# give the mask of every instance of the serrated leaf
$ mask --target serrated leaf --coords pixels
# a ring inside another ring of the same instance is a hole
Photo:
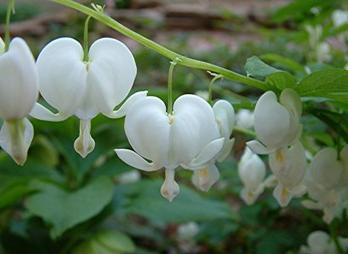
[[[302,96],[314,96],[328,98],[336,100],[343,103],[348,103],[348,71],[341,69],[328,69],[316,72],[309,75],[302,80],[297,87],[297,92]]]
[[[110,179],[105,177],[101,177],[88,184],[88,185],[74,192],[68,192],[52,184],[39,182],[36,183],[36,188],[40,189],[40,192],[29,197],[25,204],[26,208],[33,214],[43,218],[48,223],[52,226],[50,232],[53,239],[58,237],[67,230],[78,224],[87,220],[98,214],[112,199],[113,185]]]

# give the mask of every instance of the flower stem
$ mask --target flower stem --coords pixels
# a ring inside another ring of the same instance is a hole
[[[175,66],[177,65],[180,60],[181,59],[175,59],[175,60],[171,62],[171,64],[169,68],[168,79],[168,107],[167,105],[168,110],[168,114],[172,114],[173,110],[173,74]]]
[[[10,28],[11,14],[15,12],[15,0],[9,0],[7,10],[6,17],[5,30],[4,35],[5,33],[5,39],[4,37],[5,43],[5,50],[6,52],[9,48],[10,40]]]
[[[86,19],[84,27],[84,39],[83,43],[84,55],[83,61],[86,62],[90,61],[89,60],[89,54],[88,56],[89,50],[89,24],[91,17],[92,16],[88,16]]]
[[[265,82],[248,77],[216,65],[183,56],[139,34],[124,26],[115,20],[101,12],[85,6],[72,0],[50,0],[56,3],[63,5],[76,10],[90,16],[107,26],[136,41],[146,47],[153,50],[167,58],[174,60],[178,58],[181,60],[179,64],[187,67],[210,71],[215,73],[220,74],[225,78],[231,80],[256,88],[263,90],[267,90],[268,86]]]
[[[330,231],[331,237],[336,247],[337,253],[339,254],[343,254],[345,253],[341,245],[337,236],[337,234],[336,229],[337,231],[336,225],[334,225],[334,221],[333,223],[331,223],[329,227]]]
[[[213,73],[209,73],[215,77],[210,81],[208,89],[208,103],[211,104],[212,104],[213,90],[213,86],[215,82],[219,79],[222,79],[223,77],[224,76],[217,74]]]

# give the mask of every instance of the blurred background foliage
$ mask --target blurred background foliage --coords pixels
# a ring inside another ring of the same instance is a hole
[[[230,159],[218,165],[221,172],[221,180],[207,193],[198,192],[192,186],[189,172],[179,171],[180,195],[173,203],[169,203],[160,196],[161,172],[148,174],[136,171],[118,160],[112,149],[120,147],[129,147],[123,129],[123,119],[111,120],[99,115],[93,122],[92,134],[97,144],[95,151],[85,159],[81,159],[73,150],[73,140],[78,136],[78,120],[73,118],[61,123],[55,123],[32,120],[35,128],[35,138],[29,153],[29,159],[24,167],[18,167],[0,150],[0,253],[53,254],[102,254],[217,253],[255,253],[260,254],[297,253],[299,246],[305,244],[308,233],[321,229],[328,232],[327,226],[322,222],[320,213],[303,209],[298,200],[293,201],[289,207],[281,210],[268,190],[254,205],[247,206],[238,197],[242,186],[237,173],[237,164],[248,136],[235,132],[237,142]],[[346,38],[340,41],[348,26],[334,27],[331,17],[333,10],[348,8],[348,2],[341,0],[300,0],[198,1],[153,1],[117,0],[108,2],[106,12],[128,26],[182,54],[213,63],[243,73],[246,60],[255,55],[281,69],[288,70],[299,77],[302,73],[289,70],[289,62],[314,69],[343,68],[348,61]],[[13,21],[13,33],[28,40],[35,55],[52,39],[63,36],[70,36],[82,41],[84,16],[67,10],[48,1],[18,1]],[[109,29],[93,21],[90,36],[92,41],[103,36],[116,37],[128,44],[134,52],[139,71],[135,85],[136,90],[149,90],[149,94],[166,99],[168,60]],[[329,113],[319,116],[308,115],[321,103],[311,104],[310,97],[303,120],[306,124],[305,141],[310,144],[314,152],[322,144],[332,144],[335,140],[329,134],[340,119]],[[252,109],[260,92],[230,81],[222,80],[214,88],[214,97],[228,99],[237,110],[243,108]],[[175,95],[207,91],[210,75],[201,71],[179,67],[175,71],[174,81]],[[321,25],[323,31],[319,39],[330,43],[330,58],[319,62],[309,42],[310,36],[306,29],[308,25]],[[348,222],[346,218],[331,225],[339,235],[348,237]],[[6,0],[0,3],[0,19],[4,21],[6,12]],[[333,105],[346,112],[348,108]],[[105,1],[94,1],[103,5]]]

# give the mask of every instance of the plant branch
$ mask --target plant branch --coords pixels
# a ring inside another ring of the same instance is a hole
[[[175,52],[143,36],[124,26],[115,20],[108,16],[102,12],[88,7],[76,2],[72,0],[50,0],[52,1],[78,11],[92,17],[98,21],[109,27],[134,40],[146,47],[153,50],[162,55],[174,61],[174,60],[179,58],[181,60],[178,64],[188,67],[193,68],[209,71],[222,75],[226,79],[232,80],[249,86],[263,90],[269,89],[266,83],[240,74],[219,66],[209,63],[186,57]]]

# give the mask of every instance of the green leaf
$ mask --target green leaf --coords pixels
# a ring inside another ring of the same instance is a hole
[[[52,226],[50,233],[53,239],[59,237],[62,233],[76,225],[89,219],[98,214],[112,199],[113,185],[110,179],[105,177],[101,177],[88,184],[88,185],[74,192],[68,192],[54,185],[48,183],[38,182],[36,184],[40,192],[29,197],[25,205],[28,210],[33,214],[43,218],[48,223]]]
[[[84,242],[75,248],[72,252],[72,254],[126,254],[135,252],[135,246],[131,239],[126,235],[118,231],[112,230],[107,230],[99,232],[90,239]]]
[[[291,59],[277,54],[269,53],[270,54],[265,54],[259,57],[263,60],[269,62],[273,62],[280,65],[282,67],[291,71],[296,72],[304,72],[305,70],[305,69],[302,65]]]
[[[255,56],[252,57],[247,59],[247,61],[244,68],[248,76],[251,76],[257,78],[264,78],[274,73],[282,71],[280,70],[275,68],[265,63],[259,58]]]
[[[333,99],[343,103],[348,103],[348,71],[341,69],[327,69],[321,71],[315,72],[309,75],[302,80],[299,84],[296,90],[302,96],[315,96]]]
[[[266,78],[266,83],[270,85],[271,87],[275,87],[279,89],[280,90],[282,90],[286,88],[294,88],[296,85],[296,80],[294,76],[287,72],[277,72],[270,75]]]
[[[218,219],[235,219],[237,215],[230,208],[226,203],[219,201],[204,198],[190,189],[182,185],[180,187],[180,193],[176,199],[171,203],[164,199],[160,194],[160,188],[163,183],[159,180],[142,180],[142,181],[134,184],[117,186],[115,192],[115,205],[120,205],[115,209],[123,209],[125,213],[141,215],[154,223],[164,224],[171,223],[183,223],[191,221],[206,221]]]
[[[96,241],[97,241],[102,245],[109,249],[113,250],[114,251],[118,251],[122,253],[133,253],[135,250],[135,246],[131,239],[126,235],[118,231],[113,230],[113,231],[109,230],[107,231],[103,231],[98,233],[96,237]]]

